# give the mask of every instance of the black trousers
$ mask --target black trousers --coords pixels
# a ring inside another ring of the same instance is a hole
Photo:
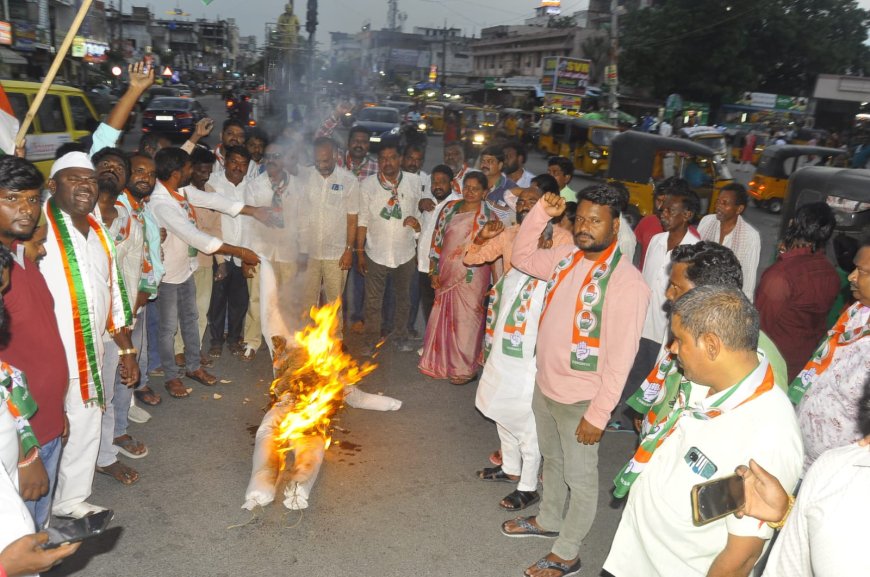
[[[211,333],[211,346],[221,345],[225,342],[224,331],[226,326],[226,343],[239,343],[242,339],[244,324],[249,302],[249,296],[247,282],[242,273],[242,268],[227,260],[227,277],[213,284],[211,300],[208,314]]]
[[[434,305],[435,295],[435,289],[432,287],[431,280],[428,273],[418,272],[419,278],[419,296],[425,321],[427,324]]]

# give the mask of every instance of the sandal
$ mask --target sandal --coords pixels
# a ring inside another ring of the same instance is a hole
[[[129,486],[134,484],[139,480],[139,476],[138,472],[118,461],[106,467],[96,466],[95,468],[96,472],[109,476],[124,485]]]
[[[518,481],[518,477],[514,478],[503,471],[501,466],[498,467],[486,468],[477,472],[477,477],[482,480],[489,481],[510,482],[514,482]]]
[[[256,350],[250,347],[246,347],[244,354],[240,358],[242,361],[249,362],[255,358],[256,354]]]
[[[138,400],[144,404],[151,406],[159,405],[162,401],[161,397],[149,387],[145,386],[140,389],[134,390],[134,394],[137,400]]]
[[[132,438],[129,434],[125,434],[114,439],[113,444],[117,447],[119,452],[125,456],[132,459],[139,459],[148,455],[148,449],[143,443]]]
[[[515,490],[501,501],[499,505],[504,509],[511,511],[517,511],[522,510],[540,501],[540,494],[536,491],[527,491]]]
[[[572,564],[563,563],[551,560],[545,557],[536,562],[534,566],[535,568],[543,570],[554,570],[559,571],[558,577],[572,577],[580,573],[581,565],[581,561],[579,557]],[[524,575],[529,576],[528,572],[524,570]]]
[[[190,393],[189,393],[181,380],[177,378],[169,380],[165,383],[165,387],[170,396],[174,398],[186,398],[190,396]]]
[[[208,355],[213,358],[220,358],[222,354],[222,345],[212,345],[208,352]]]
[[[505,522],[501,525],[501,531],[503,535],[514,538],[533,537],[554,538],[559,536],[559,533],[554,531],[547,531],[530,522],[536,517],[519,517]],[[515,531],[509,531],[507,527],[509,523],[512,523],[519,529]]]
[[[477,378],[477,374],[474,374],[469,377],[450,377],[449,382],[453,385],[460,386],[468,384],[476,380]]]
[[[208,386],[212,386],[216,384],[218,379],[213,375],[209,373],[202,368],[200,368],[196,371],[192,372],[185,372],[185,376],[204,385]]]
[[[489,460],[492,464],[497,466],[501,466],[503,462],[501,452],[502,451],[498,450],[489,455]]]

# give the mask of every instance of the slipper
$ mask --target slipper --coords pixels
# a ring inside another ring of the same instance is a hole
[[[469,377],[450,377],[449,381],[452,385],[459,386],[465,385],[470,383],[474,381],[478,378],[477,373]]]
[[[134,390],[134,394],[137,400],[149,406],[155,406],[160,404],[162,400],[158,394],[147,386],[140,389]]]
[[[220,358],[222,354],[222,345],[214,345],[208,350],[208,355],[213,358]]]
[[[212,386],[216,384],[218,380],[215,376],[210,374],[202,368],[201,368],[194,372],[185,372],[185,376],[204,385],[208,386]]]
[[[504,498],[499,504],[503,509],[511,511],[517,511],[522,510],[540,501],[540,494],[536,491],[527,491],[515,490]],[[507,507],[505,503],[509,504]]]
[[[142,443],[133,438],[128,434],[127,434],[114,438],[113,443],[117,448],[118,452],[131,459],[139,459],[147,456],[149,452],[147,447]],[[135,452],[135,449],[139,449],[139,452]]]
[[[534,566],[535,568],[543,570],[553,569],[560,572],[558,577],[571,577],[579,574],[581,567],[581,561],[578,556],[577,560],[570,565],[545,558],[540,559]],[[524,571],[524,575],[528,577],[530,574]]]
[[[256,354],[256,350],[250,347],[246,347],[244,354],[239,358],[243,361],[250,362],[255,358]]]
[[[508,537],[517,538],[531,537],[554,538],[559,536],[559,533],[554,531],[547,531],[540,528],[529,521],[535,517],[518,517],[512,521],[521,529],[515,532],[509,532],[506,527],[511,521],[507,521],[502,524],[501,529],[502,534]]]
[[[165,383],[165,387],[170,396],[174,398],[186,398],[190,396],[190,394],[180,379],[176,378]]]
[[[133,469],[125,465],[119,461],[105,467],[97,466],[95,468],[96,472],[109,476],[122,484],[128,486],[135,484],[139,479],[139,474]]]
[[[518,478],[513,478],[505,473],[499,465],[498,467],[486,468],[477,472],[477,477],[482,480],[489,481],[507,482],[512,483],[518,481]]]

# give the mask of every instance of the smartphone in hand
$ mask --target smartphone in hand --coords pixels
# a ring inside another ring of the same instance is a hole
[[[62,520],[47,528],[48,540],[43,546],[44,549],[56,548],[62,545],[79,542],[83,540],[100,534],[106,529],[114,514],[112,510],[104,510],[78,519]]]
[[[743,478],[736,475],[731,475],[696,485],[692,489],[691,493],[693,522],[695,526],[701,526],[724,517],[735,512],[745,504],[745,498]]]

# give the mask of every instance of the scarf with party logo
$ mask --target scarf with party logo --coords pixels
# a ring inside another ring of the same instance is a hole
[[[633,409],[644,416],[641,428],[641,437],[645,436],[649,431],[665,419],[674,406],[682,378],[677,361],[670,352],[665,352],[656,366],[649,374],[640,387],[626,402]]]
[[[189,222],[195,226],[196,226],[196,213],[194,207],[189,201],[186,192],[179,192],[172,189],[165,185],[164,186],[170,195],[186,212]],[[192,258],[197,256],[199,251],[195,248],[191,246],[188,246],[188,256]]]
[[[798,405],[809,388],[815,384],[821,376],[829,367],[838,347],[845,346],[858,341],[870,333],[870,322],[855,326],[850,329],[846,328],[854,319],[858,319],[863,312],[864,304],[856,302],[842,313],[835,324],[828,332],[804,368],[792,382],[789,387],[788,395],[793,404]]]
[[[430,250],[430,274],[440,274],[440,263],[447,226],[454,216],[459,213],[465,202],[462,198],[447,203],[443,208],[437,220]],[[485,202],[481,202],[474,218],[474,222],[472,232],[470,238],[474,239],[479,231],[488,221],[492,220],[492,213]],[[469,269],[466,282],[471,282],[468,278],[474,273]]]
[[[159,283],[164,273],[160,252],[160,228],[153,216],[147,208],[147,204],[136,197],[126,189],[124,194],[121,198],[121,202],[125,203],[143,228],[144,244],[142,271],[139,283],[138,290],[156,296]]]
[[[621,257],[621,253],[615,239],[591,266],[578,292],[572,324],[572,339],[570,365],[573,370],[582,371],[597,371],[603,308],[607,288],[612,274]],[[575,248],[574,252],[558,263],[551,278],[547,284],[547,289],[541,321],[549,308],[550,303],[556,290],[571,271],[585,256],[584,251]]]
[[[533,294],[540,281],[528,275],[522,274],[526,278],[518,279],[518,288],[504,323],[502,342],[502,351],[505,355],[517,358],[523,358],[523,342],[528,321],[531,313],[530,305]],[[483,356],[484,362],[489,357],[494,340],[495,325],[498,319],[503,295],[505,289],[504,285],[509,273],[503,275],[490,291],[490,296],[486,318]]]
[[[402,171],[399,171],[398,177],[395,184],[388,181],[380,171],[377,175],[378,182],[383,189],[390,192],[390,196],[385,207],[380,212],[380,217],[386,220],[395,219],[402,219],[402,211],[399,199],[399,187],[402,181]]]
[[[285,193],[289,183],[289,174],[282,171],[281,178],[278,182],[272,182],[270,177],[270,182],[273,194],[271,204],[271,209],[270,220],[273,226],[277,228],[284,228],[285,224],[283,206]]]
[[[693,384],[682,376],[679,385],[679,391],[676,404],[667,419],[653,427],[649,431],[641,440],[640,444],[631,460],[622,469],[614,479],[614,497],[621,498],[626,495],[634,482],[649,462],[653,454],[674,431],[679,420],[685,416],[700,420],[709,420],[717,417],[757,398],[774,387],[774,379],[773,372],[766,358],[762,355],[759,366],[740,382],[726,390],[704,411],[693,409],[688,406]]]
[[[81,396],[85,405],[105,406],[103,385],[100,370],[102,359],[98,359],[96,341],[106,329],[111,335],[133,324],[133,319],[125,285],[117,263],[115,246],[104,226],[91,215],[87,215],[88,225],[99,240],[109,262],[109,276],[110,308],[106,327],[95,326],[90,311],[88,289],[88,271],[82,269],[76,243],[72,240],[71,221],[55,204],[53,197],[46,204],[46,216],[59,248],[70,297],[75,345]]]
[[[21,446],[21,456],[27,455],[31,449],[41,447],[28,420],[36,411],[38,407],[30,393],[25,375],[18,369],[5,362],[0,361],[0,401],[5,400],[7,405],[14,420]]]

